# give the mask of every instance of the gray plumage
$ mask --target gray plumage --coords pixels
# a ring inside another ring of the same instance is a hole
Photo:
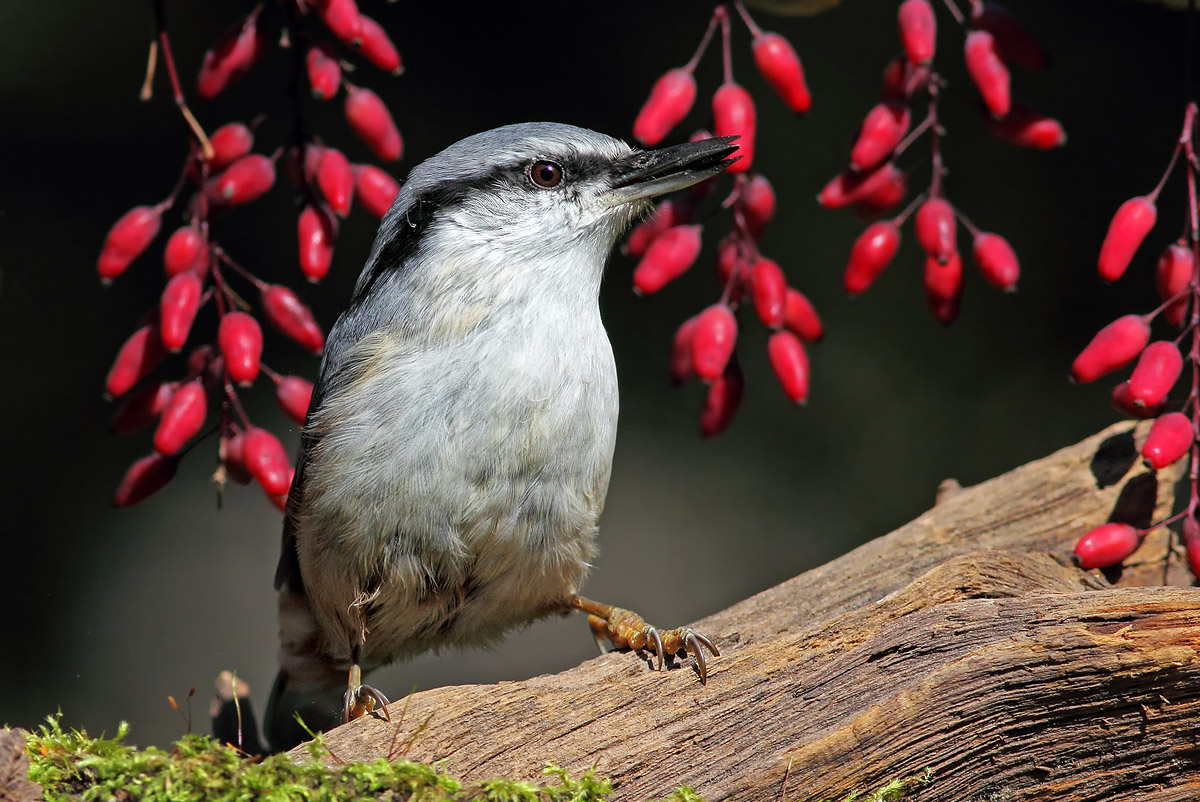
[[[622,177],[653,166],[653,159],[608,136],[563,124],[537,123],[507,126],[466,138],[414,168],[384,219],[349,306],[329,332],[288,506],[280,564],[281,668],[267,716],[268,736],[276,746],[287,740],[292,709],[306,710],[309,726],[328,726],[319,711],[337,708],[347,666],[356,661],[366,670],[434,647],[484,643],[536,617],[559,611],[587,574],[609,481],[618,415],[617,382],[613,354],[599,314],[598,295],[605,263],[618,237],[645,208],[648,196],[698,178],[662,180],[649,189],[622,189]],[[562,183],[545,189],[530,174],[541,159],[562,168]]]

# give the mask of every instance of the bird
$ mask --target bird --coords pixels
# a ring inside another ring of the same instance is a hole
[[[619,405],[615,360],[599,309],[599,292],[608,257],[619,237],[652,207],[652,199],[714,177],[736,160],[734,137],[712,138],[646,151],[594,131],[557,122],[511,124],[467,137],[413,168],[385,216],[346,308],[330,330],[301,439],[295,476],[288,498],[276,580],[280,626],[279,668],[265,715],[266,736],[275,749],[304,741],[308,728],[325,729],[369,712],[386,712],[387,695],[361,681],[365,673],[382,665],[446,646],[485,645],[533,619],[574,609],[586,611],[598,644],[655,651],[660,670],[665,654],[692,653],[702,683],[707,675],[704,651],[720,656],[712,640],[688,628],[660,630],[630,611],[577,595],[597,551],[596,537],[611,474]]]

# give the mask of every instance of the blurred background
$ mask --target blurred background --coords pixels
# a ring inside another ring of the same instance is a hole
[[[814,389],[806,409],[788,403],[769,370],[762,327],[750,326],[740,345],[748,395],[731,431],[711,442],[696,435],[702,387],[669,388],[664,365],[674,327],[719,294],[711,273],[711,248],[725,231],[724,218],[709,226],[701,266],[657,296],[638,300],[630,291],[631,261],[614,256],[602,300],[622,382],[621,429],[590,596],[627,606],[668,627],[695,620],[883,534],[925,511],[943,477],[973,484],[1076,441],[1117,419],[1107,400],[1111,382],[1076,388],[1065,379],[1071,359],[1099,327],[1120,314],[1154,308],[1153,264],[1184,218],[1184,188],[1177,175],[1159,202],[1159,224],[1123,281],[1102,287],[1094,263],[1108,220],[1122,200],[1153,188],[1171,153],[1183,113],[1184,16],[1158,6],[1093,0],[1011,0],[1009,7],[1051,49],[1053,65],[1039,74],[1014,68],[1014,93],[1065,123],[1070,145],[1050,154],[1017,149],[987,134],[961,56],[962,35],[939,2],[939,66],[949,83],[942,109],[948,198],[982,228],[1008,236],[1023,262],[1019,293],[1004,296],[969,270],[962,316],[946,331],[925,310],[920,281],[921,258],[908,230],[898,259],[873,289],[851,302],[840,291],[846,256],[863,223],[850,211],[818,208],[813,195],[843,166],[853,134],[877,95],[881,71],[897,52],[895,3],[849,1],[810,19],[757,14],[762,27],[786,34],[803,58],[815,106],[802,120],[788,112],[754,70],[745,27],[734,24],[735,73],[758,100],[758,167],[777,188],[778,216],[761,244],[825,316],[827,339],[811,350]],[[192,729],[207,732],[206,707],[216,673],[229,667],[251,683],[260,713],[275,669],[276,627],[272,582],[282,517],[255,487],[231,487],[220,510],[210,481],[217,444],[209,440],[190,452],[173,484],[134,510],[114,511],[108,499],[129,463],[149,451],[150,432],[114,438],[101,388],[112,356],[162,290],[160,245],[179,219],[168,215],[158,242],[111,288],[98,285],[94,262],[107,229],[126,209],[167,195],[186,152],[185,133],[161,73],[152,103],[138,101],[152,25],[149,3],[60,2],[0,4],[0,329],[4,355],[0,481],[0,723],[30,727],[60,708],[66,725],[111,733],[126,719],[138,744],[166,744],[186,729],[167,701],[197,687]],[[712,3],[426,3],[359,0],[400,46],[408,73],[396,79],[364,66],[351,78],[382,94],[407,141],[396,176],[462,136],[502,124],[535,119],[568,122],[628,138],[634,116],[659,74],[688,60],[707,23]],[[514,679],[570,667],[595,654],[587,624],[579,616],[536,623],[492,649],[432,655],[379,672],[374,683],[398,697],[414,687]],[[266,278],[297,286],[294,189],[282,176],[269,196],[214,222],[214,234],[235,258]],[[287,55],[274,48],[249,76],[213,102],[192,104],[205,128],[267,112],[256,149],[271,152],[288,131]],[[168,2],[177,59],[189,90],[203,51],[251,2]],[[344,223],[329,280],[302,292],[327,328],[346,299],[373,237],[375,221],[359,210]],[[342,120],[339,102],[307,107],[315,130],[356,162],[371,158]],[[269,333],[265,358],[277,370],[313,376],[317,361]],[[252,418],[296,440],[265,383],[245,395]],[[698,105],[679,136],[706,122],[708,101],[721,78],[715,49],[700,64]],[[923,140],[903,161],[916,192],[928,181],[929,156]]]

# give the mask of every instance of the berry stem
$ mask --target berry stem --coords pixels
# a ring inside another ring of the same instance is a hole
[[[156,71],[158,48],[158,44],[157,40],[153,39],[149,43],[146,71],[143,84],[139,94],[139,99],[143,101],[149,101],[153,95],[153,81]]]
[[[269,285],[242,266],[230,258],[228,254],[218,245],[213,245],[213,252],[222,263],[228,266],[250,283],[260,292],[264,291]]]
[[[714,17],[719,18],[721,26],[722,40],[723,69],[724,83],[728,84],[733,83],[733,76],[731,46],[731,27],[727,7],[723,4],[718,6],[714,13]]]
[[[707,49],[713,37],[718,20],[725,15],[724,6],[722,5],[716,8],[710,18],[709,24],[706,31],[701,40],[700,44],[692,57],[683,67],[686,72],[693,73],[703,55]]]
[[[224,390],[226,398],[237,414],[241,421],[244,428],[248,430],[252,427],[249,419],[242,405],[234,387],[226,374],[224,381]]]
[[[893,225],[900,229],[906,221],[927,198],[926,193],[920,193],[913,199],[903,211],[892,220]]]
[[[928,115],[895,147],[893,158],[901,154],[918,138],[936,122],[936,117]]]
[[[946,171],[940,148],[940,136],[944,133],[939,124],[937,106],[940,89],[939,82],[936,78],[931,78],[928,88],[929,98],[928,124],[931,140],[932,172],[929,195],[933,198],[942,197],[942,178]]]
[[[952,0],[943,0],[944,4],[954,18],[957,24],[961,25],[965,24],[965,18],[962,12]]]
[[[214,149],[202,128],[187,105],[175,66],[166,25],[164,0],[153,0],[155,24],[159,44],[172,88],[174,101],[185,120],[195,141],[201,150],[206,160],[214,157]],[[261,4],[254,13],[261,9]]]
[[[762,30],[749,15],[741,0],[735,0],[734,6],[749,30],[752,36],[757,39],[763,34]]]

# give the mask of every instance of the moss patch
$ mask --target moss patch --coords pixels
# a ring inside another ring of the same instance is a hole
[[[114,738],[92,738],[82,731],[63,729],[57,714],[35,733],[26,733],[30,779],[42,785],[47,802],[130,800],[150,802],[250,802],[332,801],[360,800],[452,802],[604,802],[611,794],[611,783],[590,771],[574,780],[563,770],[551,765],[545,769],[546,784],[500,779],[469,785],[443,773],[440,766],[403,761],[391,762],[382,759],[327,768],[320,761],[329,755],[319,736],[308,746],[314,760],[299,766],[282,753],[267,757],[248,756],[233,747],[203,736],[188,735],[169,752],[154,747],[140,750],[124,743],[129,727],[122,722]],[[865,796],[850,794],[845,802],[897,802],[930,781],[928,772],[921,776],[897,780]],[[680,787],[665,802],[704,802],[691,788]]]

